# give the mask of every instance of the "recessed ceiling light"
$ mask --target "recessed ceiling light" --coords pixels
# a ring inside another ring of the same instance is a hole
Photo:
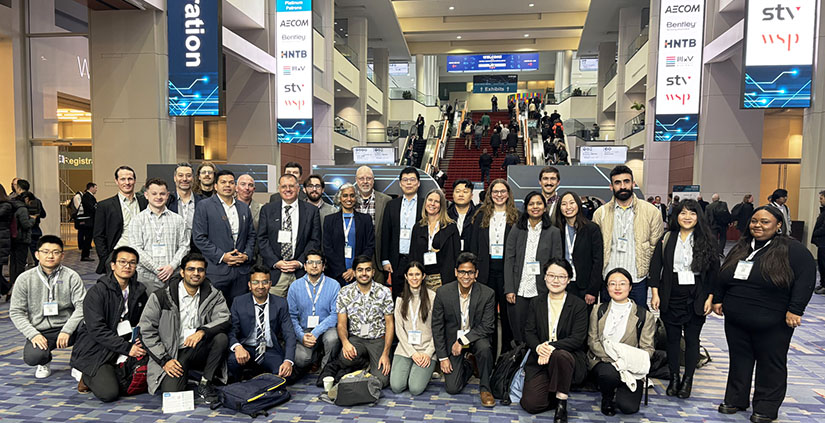
[[[531,3],[527,6],[531,7],[534,7],[534,3]]]
[[[524,34],[524,37],[529,37],[529,34]]]
[[[348,37],[348,34],[345,34],[345,37]]]
[[[460,36],[456,36],[456,39],[460,39],[463,37],[459,35]]]
[[[337,25],[337,21],[336,22],[335,20],[334,25]]]
[[[341,89],[337,88],[336,91],[337,92],[341,92]]]
[[[454,6],[451,6],[447,9],[452,10],[456,9],[455,8]]]

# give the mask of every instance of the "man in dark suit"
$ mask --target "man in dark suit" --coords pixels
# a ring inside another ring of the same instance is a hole
[[[415,224],[420,221],[422,208],[424,201],[420,199],[417,192],[420,185],[420,179],[417,168],[407,167],[400,172],[399,180],[403,195],[390,201],[387,205],[384,214],[381,233],[381,264],[385,272],[392,274],[392,295],[394,299],[401,295],[405,279],[404,272],[409,260],[412,230]]]
[[[204,197],[193,192],[194,171],[192,165],[188,163],[179,163],[176,168],[173,177],[176,190],[170,194],[167,204],[167,208],[171,211],[182,216],[186,224],[186,228],[191,232],[195,207]]]
[[[302,165],[297,162],[288,162],[284,167],[283,174],[290,174],[295,176],[298,182],[298,186],[302,184],[303,176]],[[278,193],[271,194],[269,203],[273,203],[281,199],[281,195],[279,191]],[[308,197],[303,190],[299,190],[297,194],[300,201],[306,201]]]
[[[381,254],[382,226],[384,214],[386,206],[391,200],[390,196],[374,189],[374,174],[371,168],[367,166],[362,166],[356,170],[356,186],[359,197],[355,206],[355,211],[367,214],[371,217],[374,230],[375,250],[374,258],[376,266],[376,271],[374,277],[374,281],[380,284],[385,284],[388,276],[381,270],[381,266],[378,266],[382,259]]]
[[[339,189],[338,196],[341,210],[329,216],[325,221],[323,231],[323,250],[327,263],[327,274],[336,279],[343,286],[352,282],[356,278],[352,265],[354,257],[364,255],[374,257],[374,232],[369,215],[354,211],[357,196],[355,188],[351,183],[344,183]]]
[[[285,298],[290,284],[305,273],[303,269],[307,251],[321,248],[321,229],[318,208],[306,202],[297,200],[299,186],[297,178],[291,174],[283,174],[279,180],[279,189],[280,199],[264,206],[261,211],[258,226],[258,247],[265,266],[272,270],[273,294]]]
[[[252,269],[248,285],[250,292],[237,298],[231,309],[231,329],[229,335],[230,354],[227,362],[230,373],[237,379],[241,379],[243,367],[257,366],[285,378],[291,376],[294,362],[296,339],[286,300],[269,293],[272,284],[270,270],[262,265],[255,265]],[[282,349],[280,341],[285,344]]]
[[[719,245],[718,250],[720,254],[723,254],[727,239],[727,229],[731,221],[731,216],[726,202],[721,200],[718,193],[714,193],[712,196],[712,203],[704,210],[709,224]]]
[[[249,206],[234,199],[235,187],[234,173],[227,170],[220,170],[215,177],[215,188],[216,194],[201,201],[195,211],[192,235],[195,244],[207,260],[208,266],[206,275],[215,287],[221,290],[230,308],[233,298],[244,293],[252,260],[255,242],[255,232]]]
[[[470,238],[472,234],[472,219],[477,207],[472,202],[473,183],[466,179],[462,179],[455,182],[453,186],[453,200],[447,211],[449,217],[455,221],[460,237],[460,251],[468,251],[470,246]]]
[[[98,203],[95,214],[93,235],[96,251],[99,259],[96,274],[106,274],[106,264],[112,251],[116,248],[128,244],[130,223],[137,218],[138,213],[146,208],[148,203],[144,196],[136,196],[134,190],[136,179],[136,174],[133,169],[127,166],[120,166],[115,171],[115,178],[118,188],[117,194]]]
[[[78,233],[78,244],[81,251],[81,261],[95,261],[90,257],[93,235],[93,231],[97,205],[97,201],[95,195],[97,191],[97,185],[93,182],[87,183],[85,192],[80,196],[80,203],[74,225]]]
[[[439,287],[434,303],[432,315],[432,328],[436,354],[439,360],[441,372],[445,374],[445,390],[451,394],[460,393],[473,373],[472,365],[465,353],[465,349],[473,354],[477,362],[480,380],[480,395],[483,407],[494,407],[495,401],[491,392],[490,379],[494,363],[494,353],[492,349],[492,338],[495,334],[495,294],[492,289],[482,284],[475,284],[478,273],[476,256],[470,252],[460,253],[457,259],[456,276],[458,280]]]

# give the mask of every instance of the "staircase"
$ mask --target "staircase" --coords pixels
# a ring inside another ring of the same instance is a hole
[[[421,138],[417,138],[413,145],[413,150],[416,154],[416,161],[413,165],[414,167],[421,168],[421,165],[424,153],[426,149],[427,139]]]
[[[480,151],[473,148],[467,151],[464,146],[464,138],[452,138],[446,148],[444,158],[439,161],[439,167],[448,174],[444,188],[447,199],[452,201],[452,190],[455,180],[467,179],[473,182],[482,182],[481,171],[478,162],[484,147],[492,157],[493,153],[490,143],[492,132],[492,126],[486,137],[482,137]],[[490,181],[500,178],[506,178],[506,170],[500,169],[506,155],[500,147],[498,157],[493,157],[490,174]],[[497,112],[488,112],[493,126],[500,121],[504,124],[509,123],[509,115],[506,110]],[[523,139],[519,136],[516,152],[520,159],[520,163],[524,164],[525,160],[523,144]],[[471,112],[472,122],[479,122],[485,111]],[[463,128],[459,127],[458,133]]]

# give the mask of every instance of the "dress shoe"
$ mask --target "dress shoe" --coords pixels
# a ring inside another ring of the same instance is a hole
[[[677,396],[681,399],[686,399],[690,397],[692,389],[692,385],[693,377],[691,376],[685,376],[678,391]]]
[[[601,401],[601,410],[602,414],[609,416],[613,416],[616,414],[615,405],[614,401],[612,399],[608,399],[603,397]]]
[[[734,414],[740,411],[744,411],[746,408],[739,407],[725,403],[724,402],[718,406],[718,412],[724,414]]]
[[[754,423],[770,423],[774,421],[774,419],[766,415],[760,413],[754,412],[750,417],[750,421]]]
[[[86,393],[90,392],[90,388],[82,381],[82,377],[81,379],[78,383],[77,387],[77,391],[80,393]]]
[[[83,257],[79,260],[85,262],[91,262],[95,261],[95,260],[89,257]]]
[[[567,404],[567,400],[559,400],[555,412],[554,419],[554,423],[567,423],[568,419]]]
[[[814,292],[819,295],[825,295],[825,286],[821,286],[817,288],[816,288]]]
[[[491,392],[486,391],[482,391],[480,394],[482,405],[485,407],[494,407],[495,403],[495,400]]]
[[[680,389],[680,373],[672,373],[670,376],[670,382],[666,389],[666,396],[676,396]]]

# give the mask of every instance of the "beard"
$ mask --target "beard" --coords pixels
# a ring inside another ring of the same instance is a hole
[[[621,201],[625,201],[629,199],[633,194],[631,190],[622,189],[614,193],[614,197]]]
[[[322,195],[321,192],[312,190],[314,191],[310,191],[306,192],[307,197],[310,201],[315,202],[316,202],[320,199]]]

